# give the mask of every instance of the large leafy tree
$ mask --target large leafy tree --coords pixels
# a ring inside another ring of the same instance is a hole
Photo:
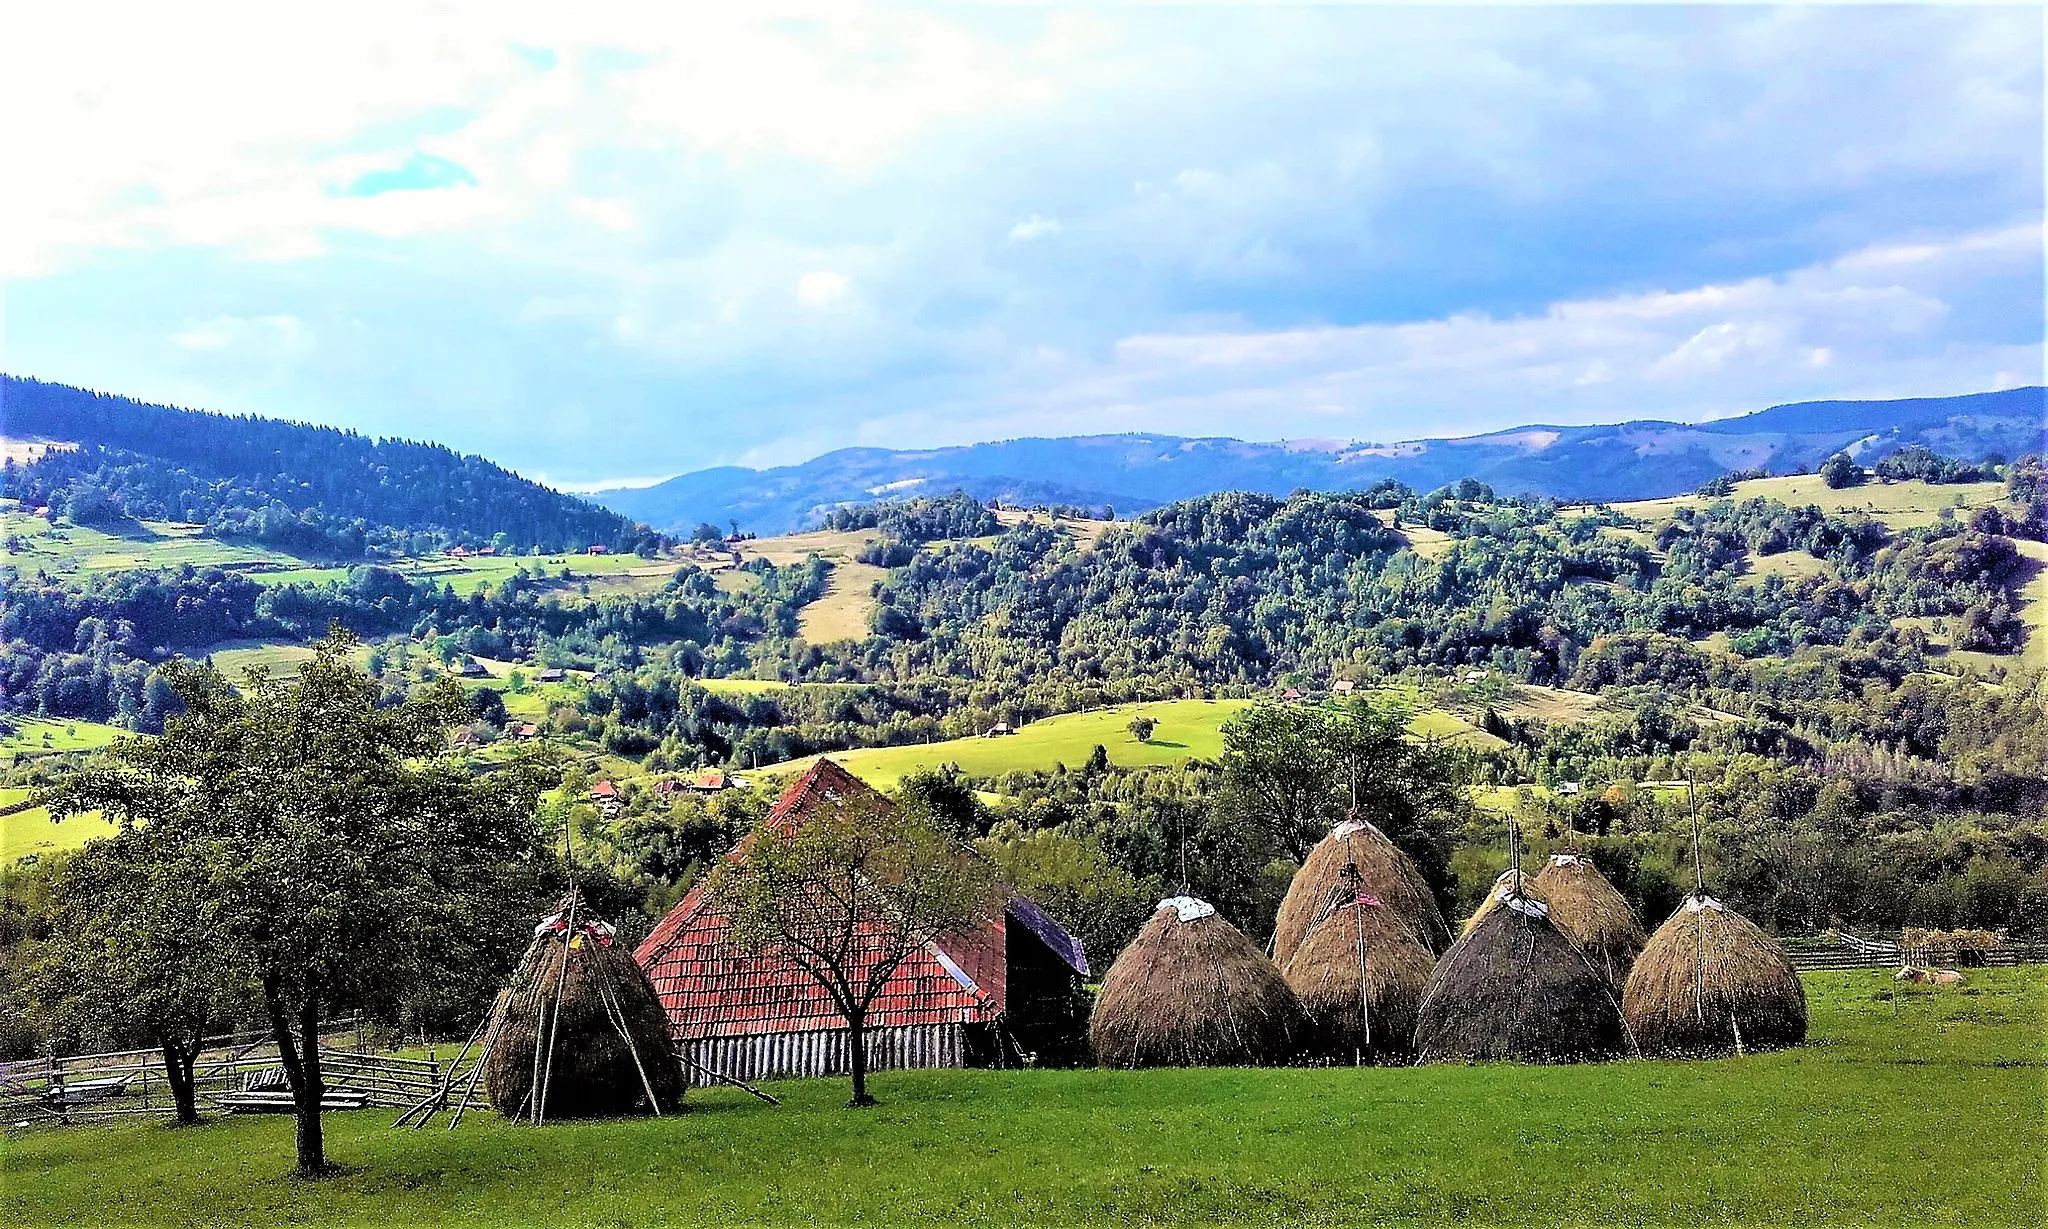
[[[222,942],[248,964],[296,1104],[298,1169],[312,1175],[327,1170],[320,1113],[324,1092],[318,1029],[325,1013],[352,1008],[392,1014],[447,950],[455,948],[504,887],[506,865],[542,856],[534,810],[549,773],[535,761],[477,778],[447,754],[447,727],[466,715],[460,690],[446,681],[392,707],[378,707],[379,685],[350,663],[353,639],[338,630],[318,645],[295,679],[280,680],[252,670],[237,687],[210,668],[178,663],[164,668],[185,710],[160,737],[122,744],[103,765],[61,784],[48,801],[59,814],[96,808],[204,860],[184,889],[217,913]]]
[[[788,830],[761,829],[744,858],[721,863],[710,890],[733,917],[731,935],[740,946],[791,960],[822,987],[846,1023],[853,1107],[876,1104],[868,1092],[864,1033],[873,1002],[904,960],[931,940],[984,922],[1001,903],[992,866],[961,843],[946,822],[915,799],[894,807],[879,796],[867,793],[830,800]]]
[[[1404,706],[1357,697],[1341,708],[1259,704],[1224,725],[1222,806],[1241,825],[1256,830],[1269,848],[1298,862],[1343,817],[1354,814],[1373,823],[1414,858],[1439,894],[1448,893],[1452,823],[1470,806],[1463,788],[1468,776],[1467,756],[1440,740],[1416,737],[1407,729],[1411,712]]]
[[[94,841],[63,861],[52,877],[50,937],[40,945],[28,985],[48,1031],[88,1043],[118,1044],[140,1040],[160,1050],[179,1125],[198,1123],[193,1070],[207,1036],[252,1015],[248,964],[225,934],[224,911],[216,895],[199,888],[214,875],[210,846],[180,844],[161,829],[130,827],[107,839]]]

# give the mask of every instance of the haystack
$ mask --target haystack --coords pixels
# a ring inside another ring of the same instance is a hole
[[[1618,995],[1645,943],[1645,933],[1626,900],[1586,857],[1569,853],[1553,855],[1533,882],[1533,893],[1549,905],[1551,922],[1573,942]]]
[[[685,1083],[670,1042],[667,1016],[654,991],[627,948],[613,944],[611,926],[567,900],[561,912],[541,923],[530,951],[499,1000],[490,1028],[493,1039],[484,1060],[484,1083],[492,1106],[506,1117],[535,1117],[537,1087],[546,1089],[538,1118],[591,1117],[674,1111],[681,1103]]]
[[[1345,895],[1346,866],[1357,867],[1359,890],[1376,897],[1412,930],[1421,944],[1433,955],[1449,947],[1451,935],[1428,885],[1413,860],[1370,823],[1346,819],[1313,848],[1296,874],[1275,918],[1274,959],[1283,966],[1289,962],[1331,902]]]
[[[1610,989],[1573,944],[1550,922],[1545,904],[1526,896],[1503,892],[1496,907],[1485,911],[1440,961],[1419,1012],[1414,1044],[1417,1062],[1488,1061],[1555,1063],[1599,1060],[1623,1055],[1629,1047],[1621,1015]]]
[[[1807,1009],[1802,983],[1780,945],[1749,921],[1711,897],[1695,893],[1651,936],[1628,977],[1622,999],[1623,1012],[1645,1054],[1674,1057],[1704,1057],[1793,1046],[1805,1040]]]
[[[1112,1067],[1273,1065],[1293,1060],[1306,1042],[1310,1024],[1294,992],[1255,944],[1202,901],[1180,895],[1163,901],[1130,945],[1115,960],[1104,980],[1092,1014],[1090,1033],[1097,1062]]]
[[[1418,1009],[1430,982],[1436,958],[1416,938],[1408,922],[1370,896],[1360,896],[1334,909],[1315,927],[1284,970],[1287,982],[1296,992],[1314,1027],[1308,1050],[1313,1057],[1344,1063],[1403,1062],[1410,1056]]]
[[[1543,901],[1542,894],[1535,889],[1535,881],[1518,869],[1511,869],[1500,874],[1486,896],[1460,929],[1460,935],[1468,934],[1479,921],[1509,895],[1517,894],[1525,898]]]

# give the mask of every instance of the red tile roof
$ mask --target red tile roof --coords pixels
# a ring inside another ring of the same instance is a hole
[[[708,882],[699,884],[667,915],[635,952],[670,1016],[672,1030],[678,1039],[842,1028],[842,1019],[823,988],[792,960],[779,954],[742,951],[728,941],[730,918],[709,899]],[[944,937],[911,954],[885,983],[867,1022],[877,1028],[987,1021],[1004,1011],[1007,931],[1010,921],[1006,912],[968,934]],[[849,798],[874,796],[874,791],[832,761],[822,759],[790,785],[762,823],[765,829],[787,833],[821,808]],[[754,843],[751,833],[726,856],[743,860]],[[881,939],[877,934],[866,936],[868,950]]]

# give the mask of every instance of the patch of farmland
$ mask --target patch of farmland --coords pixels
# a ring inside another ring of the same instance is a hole
[[[778,566],[800,563],[813,554],[832,562],[854,562],[862,547],[880,537],[874,530],[817,530],[747,541],[741,547],[741,553],[748,558],[760,558]]]
[[[1012,735],[990,738],[977,735],[934,743],[834,752],[829,757],[869,783],[887,789],[912,771],[952,764],[973,776],[995,776],[1014,771],[1044,771],[1062,763],[1074,768],[1086,763],[1095,745],[1103,745],[1112,764],[1129,767],[1175,763],[1192,757],[1213,758],[1222,752],[1221,725],[1255,703],[1248,700],[1176,700],[1111,706],[1091,711],[1049,717],[1022,726]],[[1127,727],[1140,714],[1159,722],[1150,740],[1140,743]],[[763,769],[775,774],[800,771],[818,757],[808,757]]]
[[[799,634],[810,643],[821,644],[842,640],[864,639],[869,635],[876,606],[871,587],[886,577],[886,570],[876,566],[853,562],[834,562],[826,580],[825,591],[820,597],[798,610]]]
[[[1831,489],[1815,475],[1795,475],[1749,480],[1737,484],[1732,499],[1767,498],[1794,506],[1814,505],[1834,514],[1865,512],[1895,529],[1935,524],[1943,507],[1964,511],[2005,500],[2005,485],[2000,482],[1933,484],[1917,481],[1886,483],[1874,481],[1855,487]],[[1652,524],[1669,518],[1679,506],[1705,506],[1718,500],[1694,494],[1655,500],[1622,502],[1612,506],[1617,510]]]
[[[1066,533],[1082,549],[1092,549],[1102,536],[1115,526],[1129,522],[1093,518],[1053,517],[1044,512],[1004,509],[996,513],[997,519],[1006,529],[1021,524],[1034,522],[1047,524]],[[991,536],[967,540],[984,545],[992,545],[995,539]]]
[[[1404,525],[1398,532],[1405,540],[1409,548],[1422,558],[1434,560],[1447,555],[1456,542],[1455,537],[1447,532],[1417,525]]]
[[[1530,718],[1553,724],[1569,724],[1592,720],[1600,703],[1599,697],[1593,694],[1533,684],[1515,684],[1508,700],[1494,705],[1497,712],[1509,718]]]
[[[54,525],[41,517],[8,510],[0,513],[0,535],[10,542],[6,561],[26,574],[41,571],[62,579],[84,573],[125,571],[146,568],[174,568],[187,563],[195,567],[227,567],[257,572],[261,569],[305,566],[305,560],[263,547],[228,543],[202,536],[202,526],[160,521],[136,522],[118,529],[77,525],[61,517]]]
[[[112,835],[118,826],[97,812],[73,816],[60,822],[53,822],[47,808],[33,807],[0,816],[0,865],[48,853],[78,848],[94,838]],[[0,788],[0,810],[16,806],[26,801],[35,791],[23,788]]]
[[[1745,554],[1744,579],[1752,583],[1759,583],[1767,576],[1779,576],[1790,582],[1818,576],[1835,577],[1834,568],[1827,561],[1802,551],[1788,550],[1769,555]]]
[[[0,738],[0,758],[11,762],[22,757],[40,754],[99,750],[131,735],[130,731],[114,726],[80,719],[50,718],[10,714],[5,718],[13,731]]]

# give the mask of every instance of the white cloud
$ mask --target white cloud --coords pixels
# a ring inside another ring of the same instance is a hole
[[[1058,219],[1045,217],[1034,213],[1013,226],[1008,233],[1009,241],[1019,243],[1028,242],[1059,233],[1062,228]]]
[[[275,355],[299,354],[311,346],[311,337],[303,322],[293,315],[276,315],[257,317],[221,315],[202,322],[192,323],[172,335],[171,340],[177,347],[190,351],[218,351],[232,348],[257,351]]]
[[[795,285],[795,294],[798,301],[806,307],[817,309],[829,308],[845,300],[850,290],[850,283],[846,275],[830,270],[817,270],[803,273]]]

